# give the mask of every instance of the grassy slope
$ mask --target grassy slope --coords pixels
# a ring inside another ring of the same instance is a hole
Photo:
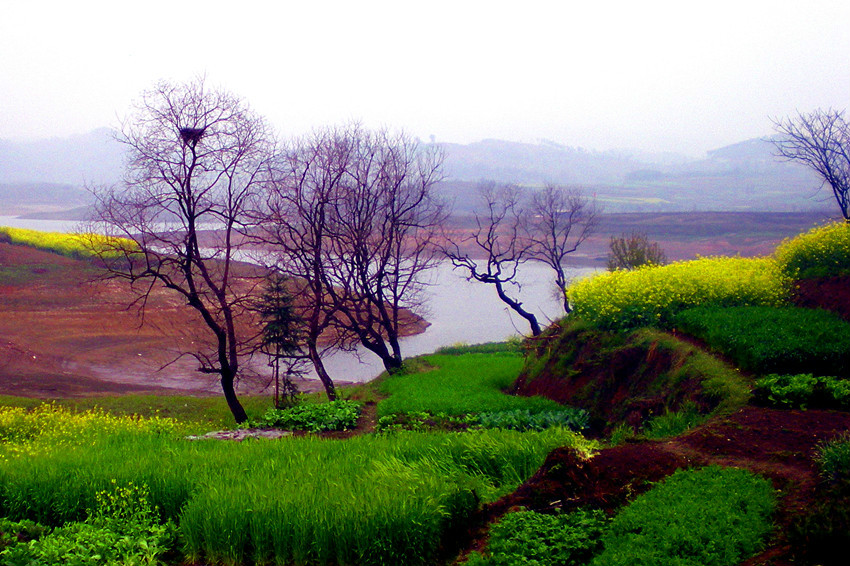
[[[678,409],[686,403],[698,406],[702,412],[728,411],[746,404],[750,395],[750,381],[732,367],[695,346],[664,332],[647,328],[625,333],[599,331],[579,321],[575,320],[550,328],[536,343],[517,382],[517,390],[524,395],[541,395],[588,410],[599,428],[624,421],[636,427],[651,416]]]

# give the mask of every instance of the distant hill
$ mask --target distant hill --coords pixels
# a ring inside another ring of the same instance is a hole
[[[608,212],[711,211],[777,211],[786,212],[828,209],[833,206],[828,194],[815,192],[820,184],[813,174],[798,164],[784,162],[773,156],[773,146],[766,140],[752,139],[711,151],[701,160],[674,154],[650,154],[629,150],[602,152],[567,146],[548,141],[532,144],[495,140],[486,140],[469,144],[440,144],[446,154],[445,168],[448,178],[440,188],[459,214],[471,212],[476,205],[476,185],[483,180],[514,183],[530,188],[539,187],[548,182],[581,186],[598,198]],[[113,139],[108,129],[98,129],[89,134],[24,143],[0,140],[0,206],[7,210],[57,210],[75,208],[88,202],[87,197],[71,194],[86,183],[112,183],[120,178],[123,160],[123,147]]]
[[[698,160],[672,154],[644,154],[626,151],[597,152],[550,143],[528,144],[491,140],[466,145],[444,144],[447,171],[450,177],[444,188],[445,193],[461,204],[461,210],[471,211],[472,186],[481,180],[488,179],[534,187],[542,186],[547,182],[583,186],[587,192],[595,194],[609,212],[723,210],[732,211],[754,211],[767,210],[785,212],[826,209],[834,205],[826,193],[816,193],[820,183],[814,174],[799,164],[785,162],[774,156],[772,143],[763,139],[753,139],[709,151],[706,157]]]
[[[75,185],[52,183],[14,183],[12,184],[0,184],[0,216],[10,216],[25,215],[33,213],[49,213],[61,215],[61,211],[66,211],[72,209],[80,209],[91,202],[91,195],[84,189]]]
[[[53,183],[67,185],[82,186],[86,183],[112,183],[120,178],[123,165],[123,148],[112,136],[111,131],[106,127],[81,135],[77,135],[66,138],[54,138],[29,142],[13,142],[0,139],[0,184],[43,183]]]

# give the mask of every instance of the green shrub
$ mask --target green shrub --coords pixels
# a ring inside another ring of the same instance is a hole
[[[338,400],[332,402],[312,404],[305,404],[285,409],[279,409],[269,408],[261,419],[251,422],[251,426],[270,427],[275,427],[287,430],[304,430],[312,432],[344,430],[355,428],[360,414],[360,403],[348,400]]]
[[[756,380],[754,391],[754,398],[756,402],[768,406],[789,409],[799,409],[814,408],[846,410],[850,409],[850,380],[827,376],[815,376],[811,374],[803,374],[785,375],[771,374]]]
[[[674,263],[664,266],[648,266],[629,271],[621,270],[599,274],[577,281],[567,289],[567,295],[577,317],[582,318],[602,329],[625,329],[646,326],[668,326],[676,313],[692,307],[706,305],[720,306],[761,305],[777,306],[785,304],[790,290],[790,280],[772,258],[716,257]]]
[[[795,278],[811,278],[844,275],[850,274],[850,223],[838,222],[819,227],[789,240],[785,241],[777,247],[775,254],[778,262],[789,275]]]
[[[604,550],[589,564],[596,566],[628,565],[651,566],[733,566],[757,551],[771,527],[769,518],[776,503],[770,482],[743,470],[730,468],[708,467],[698,470],[680,470],[635,500],[614,517],[603,539]]]
[[[836,315],[827,311],[790,307],[779,308],[763,307],[701,307],[682,312],[674,319],[678,329],[703,340],[712,348],[728,356],[743,368],[757,373],[800,373],[809,372],[822,375],[842,374],[848,371],[848,355],[850,351],[850,324],[842,320]]]
[[[526,564],[530,566],[584,566],[601,548],[601,537],[609,521],[603,512],[594,510],[578,510],[570,513],[550,515],[529,511],[521,511],[509,513],[491,527],[487,555],[474,558],[465,564],[484,566],[513,566],[517,564]]]

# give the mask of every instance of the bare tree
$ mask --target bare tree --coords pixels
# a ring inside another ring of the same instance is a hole
[[[772,141],[781,157],[802,163],[817,173],[822,180],[822,186],[829,185],[845,220],[850,221],[850,148],[850,127],[844,118],[844,111],[818,109],[808,114],[798,113],[797,117],[773,121],[779,136]]]
[[[597,226],[600,209],[595,200],[576,188],[568,188],[556,185],[548,184],[544,189],[532,195],[528,216],[527,232],[530,243],[530,257],[549,266],[555,273],[554,282],[563,301],[564,309],[568,314],[571,310],[565,294],[568,281],[565,270],[566,257],[575,251],[592,233]]]
[[[610,249],[607,260],[607,270],[612,271],[620,269],[630,270],[645,265],[663,265],[667,263],[667,258],[665,253],[658,243],[649,241],[646,234],[635,232],[624,234],[616,238],[612,236],[609,245]]]
[[[393,134],[386,131],[370,132],[350,127],[352,158],[343,184],[344,192],[335,202],[330,241],[333,245],[332,258],[325,270],[329,293],[333,296],[338,326],[356,336],[362,346],[380,357],[387,371],[392,373],[401,368],[402,356],[399,340],[407,325],[416,323],[405,316],[405,311],[417,311],[421,306],[422,276],[439,262],[433,242],[446,216],[444,206],[434,194],[434,187],[441,179],[442,153],[434,146],[423,147],[415,140],[403,133]]]
[[[321,130],[308,137],[296,142],[282,154],[275,167],[276,175],[267,192],[264,205],[256,214],[262,229],[255,237],[270,247],[275,268],[289,276],[296,287],[297,311],[304,324],[303,342],[308,356],[325,388],[329,400],[336,400],[335,386],[321,359],[330,349],[348,347],[352,338],[335,325],[336,307],[328,290],[329,280],[326,270],[333,260],[330,227],[333,222],[334,201],[346,192],[341,185],[348,172],[351,150],[347,132],[337,130]]]
[[[275,236],[269,240],[282,255],[281,269],[291,269],[293,274],[305,281],[311,297],[313,338],[317,344],[320,336],[329,334],[339,347],[349,345],[353,340],[380,357],[390,373],[401,367],[402,357],[399,340],[408,321],[404,311],[418,309],[423,273],[434,266],[438,260],[432,242],[445,216],[444,208],[433,194],[434,185],[439,181],[442,155],[431,148],[425,149],[405,134],[392,135],[386,131],[370,132],[355,124],[343,128],[318,132],[291,150],[286,169],[270,198],[267,232]]]
[[[522,302],[508,294],[508,286],[518,286],[517,276],[519,267],[533,256],[532,243],[526,235],[526,214],[521,205],[521,192],[517,187],[487,183],[480,186],[479,191],[486,212],[475,213],[475,227],[470,235],[459,242],[449,242],[442,250],[453,266],[466,272],[467,279],[493,285],[500,299],[529,323],[532,336],[541,334],[541,327],[535,315],[524,308]]]
[[[238,273],[235,259],[240,246],[239,236],[245,229],[245,212],[260,187],[272,153],[271,136],[265,121],[251,112],[241,100],[224,91],[207,88],[202,79],[183,84],[160,83],[142,95],[132,116],[125,121],[117,138],[127,146],[129,157],[123,182],[117,186],[95,189],[97,228],[130,240],[133,244],[107,251],[110,276],[128,279],[141,292],[137,303],[143,311],[151,293],[160,286],[172,291],[199,314],[209,332],[211,349],[188,352],[199,361],[199,371],[218,375],[224,396],[237,423],[245,421],[247,416],[235,393],[235,382],[240,373],[242,358],[252,350],[258,334],[243,322],[250,316],[250,299],[262,278],[252,279],[248,273]]]

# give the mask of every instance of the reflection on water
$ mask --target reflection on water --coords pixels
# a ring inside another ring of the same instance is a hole
[[[500,301],[492,285],[466,281],[461,271],[452,269],[450,264],[444,263],[431,273],[431,286],[426,289],[424,316],[431,324],[424,333],[403,339],[401,345],[403,356],[408,357],[431,352],[438,348],[461,342],[471,344],[503,340],[509,337],[529,332],[528,324]],[[508,294],[520,300],[526,309],[534,313],[542,325],[563,315],[561,301],[554,290],[553,275],[547,266],[530,263],[521,267],[520,276],[521,287],[509,287]],[[357,353],[339,352],[325,359],[330,376],[337,380],[362,382],[372,379],[381,373],[383,367],[378,357],[362,348]],[[74,231],[80,224],[74,221],[42,220],[29,220],[0,215],[0,225],[57,232]],[[577,268],[568,271],[568,276],[577,277],[593,272],[595,268]]]

